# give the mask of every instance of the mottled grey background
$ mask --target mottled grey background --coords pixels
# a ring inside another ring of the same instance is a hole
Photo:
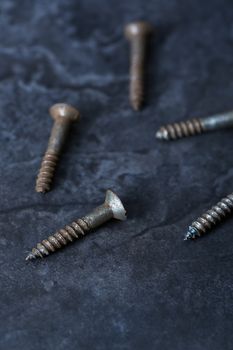
[[[170,1],[156,0],[98,1],[92,0],[14,1],[0,0],[0,248],[1,287],[0,292],[0,348],[10,350],[18,349],[37,350],[89,349],[106,350],[130,349],[189,350],[232,349],[233,301],[233,245],[232,218],[205,237],[195,242],[186,242],[182,240],[187,227],[201,212],[214,204],[222,197],[233,191],[233,161],[232,156],[233,130],[217,132],[172,143],[159,142],[153,136],[159,125],[189,117],[203,116],[233,108],[233,3],[229,0],[174,0]],[[128,221],[109,223],[81,241],[74,244],[42,261],[25,263],[25,255],[34,244],[62,226],[83,215],[102,202],[107,188],[115,190],[123,200],[128,212]],[[64,101],[77,106],[82,114],[82,122],[74,127],[58,169],[53,191],[43,197],[34,192],[35,179],[53,122],[47,112],[51,104]],[[147,19],[157,28],[151,42],[147,78],[147,105],[141,113],[132,112],[128,102],[128,62],[129,46],[122,34],[125,23],[138,18]]]

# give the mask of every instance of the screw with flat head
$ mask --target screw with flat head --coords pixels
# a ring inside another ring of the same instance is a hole
[[[166,125],[161,127],[156,133],[156,138],[164,140],[174,140],[199,134],[206,132],[224,128],[228,128],[233,127],[233,111],[229,111],[229,112],[218,114],[203,118],[197,118]]]
[[[144,70],[146,51],[147,37],[152,31],[152,27],[149,23],[142,21],[137,22],[133,22],[129,24],[125,27],[125,36],[131,43],[130,71],[130,101],[133,108],[136,111],[140,109],[142,105],[144,97]]]
[[[78,110],[71,106],[67,104],[63,103],[59,103],[52,106],[49,111],[51,116],[54,120],[54,124],[51,133],[47,149],[42,161],[40,170],[37,178],[35,191],[39,192],[44,193],[50,190],[51,183],[52,181],[57,163],[70,128],[71,123],[79,120],[80,115]]]
[[[91,230],[103,224],[113,218],[124,221],[126,218],[126,212],[122,203],[118,196],[109,189],[106,194],[105,202],[90,213],[82,218],[75,221],[56,232],[55,234],[50,236],[46,239],[36,245],[29,254],[26,258],[26,260],[31,260],[37,258],[42,258],[52,253],[66,245],[74,240],[78,239],[82,237]]]
[[[185,236],[184,240],[193,239],[195,239],[206,233],[209,229],[210,230],[216,225],[224,220],[228,216],[233,212],[233,193],[231,193],[231,194],[224,198],[209,210],[207,211],[189,226],[188,231]]]

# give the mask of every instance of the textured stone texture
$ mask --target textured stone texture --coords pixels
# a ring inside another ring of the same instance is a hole
[[[210,234],[196,242],[186,242],[182,240],[187,227],[197,216],[233,190],[232,130],[217,132],[172,143],[159,142],[154,137],[155,130],[162,124],[190,117],[203,116],[233,108],[232,98],[233,88],[233,3],[229,0],[186,0],[158,1],[130,0],[125,1],[93,0],[14,1],[0,0],[0,153],[0,264],[1,268],[0,293],[0,349],[54,350],[73,349],[120,350],[124,349],[189,350],[232,349],[233,293],[232,218],[227,221]],[[124,223],[112,222],[80,241],[42,261],[27,264],[23,259],[34,244],[62,226],[81,216],[102,202],[107,188],[112,188],[123,200],[128,212],[128,220]],[[82,121],[74,127],[57,172],[54,190],[42,197],[34,192],[35,179],[47,141],[52,123],[47,110],[55,102],[68,102],[78,107],[82,114]],[[147,105],[141,113],[132,112],[128,102],[128,43],[122,35],[124,24],[138,18],[148,19],[158,30],[151,41],[149,62],[147,69]]]

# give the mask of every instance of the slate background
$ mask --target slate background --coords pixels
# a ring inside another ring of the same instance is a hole
[[[10,350],[23,348],[30,350],[57,349],[160,349],[187,350],[232,349],[233,294],[232,271],[232,218],[227,221],[210,234],[195,242],[183,242],[183,236],[187,227],[198,215],[232,191],[232,161],[233,130],[221,131],[172,143],[159,142],[154,137],[155,130],[162,124],[190,117],[202,116],[232,109],[233,73],[233,2],[225,0],[193,1],[189,0],[157,1],[129,0],[125,1],[93,0],[14,1],[0,0],[0,204],[0,264],[1,270],[0,293],[0,348]],[[103,202],[106,188],[112,188],[122,199],[128,211],[127,222],[111,222],[87,237],[42,261],[25,263],[24,258],[33,245],[64,225],[85,214]],[[48,110],[51,104],[64,101],[77,106],[82,114],[82,121],[73,128],[58,169],[53,191],[43,197],[35,193],[34,188],[36,176],[52,125]],[[129,46],[122,33],[125,23],[139,18],[148,19],[156,28],[156,34],[151,38],[147,74],[147,104],[142,112],[134,113],[128,103],[128,62]]]

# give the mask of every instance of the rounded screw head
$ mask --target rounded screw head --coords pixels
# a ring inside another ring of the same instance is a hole
[[[67,119],[68,120],[73,122],[78,121],[79,121],[80,117],[80,114],[78,110],[72,106],[68,104],[64,103],[56,103],[58,104],[54,104],[49,110],[51,117],[55,120]]]
[[[151,33],[153,28],[152,27],[150,23],[143,21],[136,21],[138,22],[133,22],[128,24],[125,28],[125,34],[126,38],[131,39],[138,36],[142,36],[147,35]]]

